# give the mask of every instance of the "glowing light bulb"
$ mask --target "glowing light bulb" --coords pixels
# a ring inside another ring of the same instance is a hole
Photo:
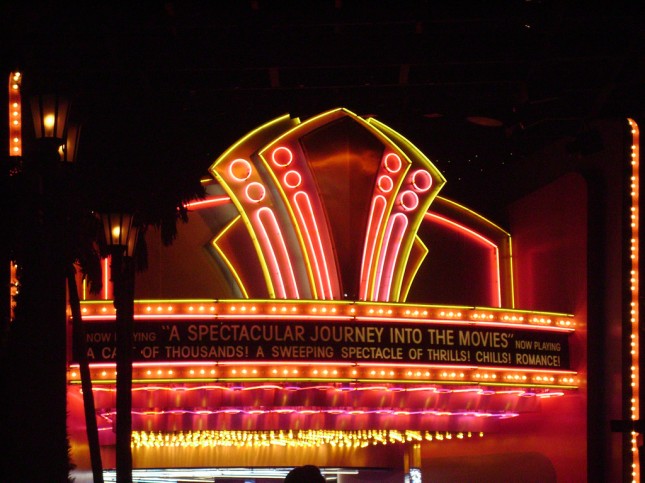
[[[52,114],[48,114],[44,116],[43,121],[44,126],[49,129],[53,128],[55,124],[55,116]]]

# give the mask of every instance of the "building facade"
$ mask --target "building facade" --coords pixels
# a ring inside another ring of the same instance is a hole
[[[332,481],[590,481],[616,477],[639,480],[638,440],[631,430],[639,418],[638,179],[638,127],[634,121],[612,126],[611,161],[571,157],[557,163],[559,153],[545,154],[551,161],[531,165],[544,176],[528,174],[533,185],[510,205],[506,229],[440,193],[446,180],[430,160],[403,136],[374,118],[363,118],[345,109],[335,109],[302,121],[288,116],[273,119],[240,139],[214,161],[204,182],[207,197],[190,205],[190,217],[173,245],[166,248],[149,235],[149,269],[136,277],[132,452],[137,476],[165,475],[171,482],[199,474],[206,482],[222,476],[260,483],[299,464],[317,464]],[[109,282],[103,294],[93,299],[81,294],[86,337],[80,347],[90,362],[104,468],[114,468],[115,374],[115,316]],[[72,455],[79,477],[90,467],[78,365],[70,359],[68,395]],[[481,197],[501,187],[483,186]]]

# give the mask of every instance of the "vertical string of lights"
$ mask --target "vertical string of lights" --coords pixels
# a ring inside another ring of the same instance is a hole
[[[22,116],[21,93],[21,84],[22,76],[20,72],[11,72],[9,76],[8,85],[8,127],[9,140],[8,144],[9,166],[5,166],[10,176],[15,173],[15,171],[19,166],[22,153]],[[13,320],[14,314],[15,297],[18,292],[18,285],[16,273],[17,268],[13,261],[9,260],[10,296],[10,300],[9,317],[7,322]]]
[[[20,90],[21,82],[21,74],[18,72],[11,72],[9,78],[9,90],[8,94],[9,104],[9,156],[22,156],[22,139],[21,98]]]
[[[639,361],[639,320],[640,316],[639,297],[639,193],[640,189],[639,168],[639,129],[637,124],[633,119],[628,119],[632,134],[631,153],[631,172],[630,193],[631,209],[630,258],[631,263],[630,272],[630,322],[631,332],[630,336],[631,346],[631,364],[630,368],[631,388],[631,417],[632,425],[631,438],[632,468],[632,483],[640,482],[639,433],[634,426],[640,417],[640,396],[639,382],[640,378]]]

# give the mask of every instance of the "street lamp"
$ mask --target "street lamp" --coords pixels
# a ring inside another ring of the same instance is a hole
[[[51,139],[60,140],[64,139],[68,113],[69,109],[69,103],[66,98],[56,95],[42,95],[32,98],[31,103],[36,139]]]
[[[133,257],[138,235],[138,228],[134,221],[134,216],[129,213],[109,213],[101,215],[106,241],[111,257],[111,273],[114,291],[114,305],[116,309],[116,325],[117,343],[116,366],[117,371],[116,418],[116,483],[130,483],[132,475],[132,462],[131,443],[132,421],[131,413],[132,405],[132,358],[134,303],[134,262]]]
[[[81,349],[75,352],[81,375],[82,388],[87,435],[94,481],[99,483],[103,481],[100,447],[89,364],[85,350],[84,329],[81,316],[76,284],[74,279],[75,271],[72,267],[66,248],[70,243],[68,218],[73,210],[71,205],[79,203],[77,199],[70,198],[70,165],[76,161],[81,131],[80,125],[68,122],[69,104],[67,99],[58,95],[42,95],[31,98],[31,109],[35,135],[38,146],[33,160],[28,162],[25,169],[37,183],[45,206],[52,206],[52,215],[49,229],[51,237],[56,236],[58,251],[64,254],[61,261],[67,282],[75,345]]]
[[[15,172],[10,176],[12,192],[20,196],[22,217],[15,226],[14,255],[20,266],[20,292],[14,320],[9,327],[7,351],[11,366],[3,369],[10,401],[5,402],[8,409],[3,416],[3,422],[12,432],[6,434],[22,434],[20,449],[8,451],[3,461],[8,467],[1,470],[7,480],[60,481],[68,476],[67,401],[67,357],[66,248],[65,232],[66,204],[70,197],[68,189],[61,189],[64,179],[57,150],[65,141],[69,104],[61,96],[36,96],[32,103],[32,115],[35,129],[34,150],[27,152],[17,160]],[[19,98],[19,83],[10,86],[14,97],[11,102],[12,153],[23,154],[20,146],[22,119]],[[31,367],[28,385],[17,368]],[[46,404],[33,395],[35,387],[47,394]]]

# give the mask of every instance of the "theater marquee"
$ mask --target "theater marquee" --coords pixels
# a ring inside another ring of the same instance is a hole
[[[297,361],[362,362],[385,363],[505,366],[546,369],[569,369],[568,332],[526,328],[473,327],[460,325],[416,322],[354,322],[321,320],[299,321],[286,319],[280,320],[205,321],[200,319],[140,321],[135,322],[135,361]],[[114,322],[96,322],[87,325],[87,355],[91,362],[112,362],[115,357],[115,339]]]

